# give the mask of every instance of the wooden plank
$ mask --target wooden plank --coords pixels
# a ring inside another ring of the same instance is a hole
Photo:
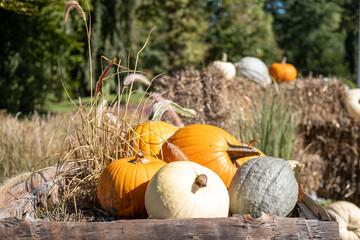
[[[23,182],[10,189],[1,199],[0,204],[0,209],[3,209],[14,203],[16,200],[21,198],[31,192],[45,183],[45,182],[49,181],[55,176],[56,172],[56,166],[53,166],[43,171],[34,173],[29,180]]]
[[[286,218],[263,214],[260,218],[255,219],[247,215],[234,215],[233,217],[225,218],[189,219],[165,219],[161,220],[153,219],[123,220],[111,222],[56,222],[46,221],[29,218],[22,220],[15,218],[10,218],[0,219],[0,239],[4,239],[11,238],[15,236],[19,239],[211,239],[320,239],[339,239],[338,226],[337,222],[331,221],[308,220],[301,218]]]
[[[306,213],[306,209],[300,204],[298,204],[301,210],[306,214],[308,218],[331,221],[335,221],[335,219],[323,208],[319,205],[306,193],[300,188],[300,196],[299,201],[300,201],[307,207],[310,212]]]

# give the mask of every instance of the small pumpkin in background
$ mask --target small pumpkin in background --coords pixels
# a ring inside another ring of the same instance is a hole
[[[360,240],[360,208],[354,204],[350,202],[344,201],[338,201],[333,203],[326,207],[327,212],[335,217],[339,225],[339,234],[341,240]]]
[[[265,155],[261,151],[249,145],[238,142],[236,138],[224,130],[215,126],[204,124],[193,124],[181,128],[177,131],[164,143],[162,148],[163,156],[163,160],[167,162],[182,161],[186,160],[195,162],[212,170],[221,178],[227,187],[228,187],[238,167],[244,162],[252,158],[261,155]]]
[[[265,156],[251,159],[242,165],[237,171],[231,182],[228,190],[230,198],[230,213],[235,214],[249,214],[253,217],[259,217],[262,212],[269,214],[286,217],[291,212],[295,206],[298,198],[299,186],[295,178],[294,173],[288,162],[283,159]]]
[[[185,161],[183,162],[173,162],[161,168],[154,176],[148,185],[145,196],[145,203],[148,214],[151,218],[200,218],[223,217],[228,217],[229,207],[229,198],[227,188],[219,177],[211,170],[198,164],[191,162]]]
[[[236,74],[241,77],[247,78],[260,84],[266,86],[271,84],[271,79],[269,73],[268,68],[264,62],[258,58],[254,57],[243,57],[239,62],[235,64],[236,70]]]
[[[143,157],[145,156],[139,152],[135,157],[119,159],[111,163],[101,174],[98,183],[98,195],[100,203],[105,210],[115,216],[127,218],[144,218],[148,216],[145,208],[145,193],[148,183],[158,169],[167,164],[166,163],[158,159],[149,156]]]
[[[285,82],[291,82],[295,80],[297,76],[297,71],[295,67],[292,64],[286,63],[286,57],[284,57],[281,63],[273,63],[269,69],[269,71],[270,75],[274,78],[276,82],[280,83]]]
[[[227,62],[227,54],[225,53],[223,53],[223,56],[222,61],[214,61],[211,66],[222,72],[225,79],[233,79],[236,75],[236,69],[233,63],[229,62]]]
[[[360,117],[360,89],[358,88],[354,89],[351,89],[346,91],[346,104],[345,104],[348,115],[352,118],[359,119]]]

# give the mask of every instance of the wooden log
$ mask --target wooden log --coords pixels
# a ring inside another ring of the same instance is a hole
[[[65,176],[74,176],[77,171],[75,170],[70,170],[74,166],[71,164],[67,164],[60,168],[56,165],[39,172],[34,172],[29,179],[20,183],[8,190],[4,196],[0,196],[0,218],[12,217],[14,216],[20,218],[26,214],[28,214],[34,218],[36,211],[38,204],[46,205],[48,197],[50,196],[52,200],[56,201],[59,186],[64,182],[64,178],[60,174],[64,173]]]
[[[235,215],[229,218],[185,219],[154,219],[122,220],[110,222],[58,222],[46,221],[30,218],[20,220],[14,217],[10,218],[0,219],[0,239],[4,239],[11,238],[15,236],[19,239],[328,239],[339,239],[339,235],[337,222],[331,221],[306,220],[302,218],[285,218],[264,214],[259,218],[253,218],[248,215]]]

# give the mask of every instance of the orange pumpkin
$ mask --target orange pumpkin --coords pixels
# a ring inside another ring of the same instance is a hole
[[[201,124],[194,124],[182,128],[175,132],[163,145],[163,160],[167,162],[186,160],[192,161],[204,166],[214,171],[223,181],[228,188],[231,181],[238,167],[248,160],[259,155],[264,156],[264,154],[254,147],[238,142],[236,138],[222,129],[211,125]]]
[[[135,157],[119,159],[113,162],[102,172],[98,184],[98,195],[100,203],[105,210],[115,216],[129,218],[143,218],[147,217],[147,214],[145,206],[145,194],[148,183],[156,172],[163,166],[167,164],[166,163],[158,159],[151,157],[145,157],[140,153]]]
[[[297,71],[295,67],[292,64],[286,63],[286,57],[284,57],[281,63],[273,63],[270,68],[269,71],[270,75],[279,83],[286,82],[290,82],[295,80],[297,76]]]
[[[130,144],[133,150],[133,154],[140,152],[148,156],[155,156],[162,159],[161,149],[162,145],[174,132],[178,130],[178,127],[168,123],[161,121],[148,121],[137,126],[130,132],[129,136]]]

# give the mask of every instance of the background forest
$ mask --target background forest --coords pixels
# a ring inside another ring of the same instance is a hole
[[[289,62],[295,65],[299,73],[304,76],[309,75],[331,77],[335,76],[346,82],[350,87],[354,87],[356,79],[359,5],[359,1],[349,0],[276,0],[271,1],[259,0],[252,1],[240,0],[204,0],[200,1],[180,0],[138,0],[134,1],[114,0],[82,0],[78,1],[87,14],[91,22],[91,41],[93,81],[96,81],[102,70],[101,55],[111,59],[118,57],[124,66],[134,67],[136,55],[146,41],[151,29],[155,28],[145,49],[141,52],[137,69],[154,75],[192,66],[200,70],[213,61],[221,58],[223,52],[227,53],[228,61],[236,62],[245,56],[254,56],[263,60],[268,66],[272,63],[281,61],[282,57],[286,56]],[[63,20],[65,1],[55,0],[18,1],[2,0],[0,4],[0,73],[0,108],[12,113],[28,113],[34,110],[41,110],[46,102],[59,102],[65,98],[64,85],[71,97],[86,96],[90,95],[89,61],[86,30],[82,19],[74,12],[65,24]],[[115,77],[106,81],[108,91],[113,93],[116,89],[117,81]],[[119,77],[123,79],[127,73]]]

